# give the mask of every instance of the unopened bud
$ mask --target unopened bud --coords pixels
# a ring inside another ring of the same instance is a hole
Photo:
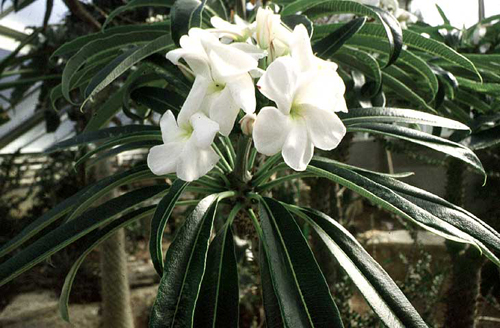
[[[252,113],[254,114],[246,114],[239,122],[242,131],[244,135],[251,136],[253,131],[253,127],[256,119],[256,114]]]

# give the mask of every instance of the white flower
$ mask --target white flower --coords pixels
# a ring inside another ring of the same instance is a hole
[[[291,40],[290,44],[291,52],[291,56],[295,59],[298,66],[301,72],[305,72],[311,70],[315,70],[324,71],[329,70],[333,72],[333,74],[337,74],[336,72],[338,65],[332,62],[324,60],[314,55],[311,45],[309,35],[306,28],[303,24],[298,24],[294,29]]]
[[[151,148],[147,158],[147,163],[152,172],[157,175],[164,175],[170,173],[176,173],[177,177],[185,181],[194,181],[207,173],[215,166],[219,159],[219,157],[211,147],[212,142],[219,129],[218,124],[208,118],[202,113],[196,113],[189,117],[179,115],[177,124],[175,117],[171,111],[167,111],[162,117],[160,121],[160,125],[164,144],[157,146]]]
[[[182,66],[180,59],[184,59],[195,77],[193,86],[181,110],[181,115],[184,111],[188,117],[197,112],[202,111],[212,120],[218,123],[220,127],[220,133],[226,136],[231,132],[240,108],[247,113],[254,113],[256,105],[254,83],[249,73],[257,69],[257,60],[250,55],[231,45],[223,45],[213,34],[193,27],[189,32],[189,36],[183,36],[180,40],[181,48],[169,52],[166,57],[176,65]]]
[[[271,9],[267,8],[263,9],[262,7],[258,9],[256,17],[256,41],[260,48],[268,52],[269,63],[275,60],[274,59],[288,54],[289,52],[291,37],[291,31],[281,23],[280,15],[274,13]]]
[[[268,98],[274,101],[278,107],[263,107],[257,116],[253,131],[253,136],[256,149],[261,153],[267,155],[273,155],[281,151],[285,162],[292,168],[298,171],[305,170],[313,155],[314,147],[326,150],[335,149],[347,131],[342,122],[334,112],[347,110],[344,98],[345,87],[342,80],[335,71],[312,69],[308,71],[301,71],[300,67],[305,65],[290,56],[277,58],[269,67],[257,84],[260,91]]]
[[[241,19],[238,15],[234,15],[235,24],[232,24],[226,21],[219,17],[215,16],[211,18],[211,23],[214,28],[215,29],[209,30],[213,33],[217,33],[218,37],[223,39],[223,43],[228,43],[232,41],[237,42],[247,42],[252,36],[255,32],[256,26],[255,22],[251,24]]]

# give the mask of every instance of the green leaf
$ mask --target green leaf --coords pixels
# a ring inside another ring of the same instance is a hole
[[[433,135],[409,128],[387,124],[373,123],[369,123],[365,124],[360,124],[349,126],[347,131],[354,132],[365,132],[377,134],[404,140],[430,148],[456,158],[468,164],[486,177],[486,174],[480,161],[472,151],[463,145]]]
[[[338,262],[347,273],[370,306],[387,327],[427,327],[424,321],[396,284],[383,268],[374,260],[355,238],[355,237],[340,224],[321,212],[311,209],[296,209],[295,212],[305,219],[310,224]]]
[[[189,183],[181,180],[182,179],[176,179],[170,188],[169,193],[164,196],[158,204],[158,205],[151,223],[150,239],[149,246],[151,257],[154,267],[160,277],[163,275],[163,259],[162,242],[165,228],[169,218],[177,201]]]
[[[476,92],[494,95],[499,97],[500,93],[500,84],[498,83],[481,83],[468,79],[457,76],[456,79],[458,83],[460,86],[471,90]]]
[[[126,52],[111,62],[96,75],[90,82],[85,91],[85,98],[90,98],[99,92],[139,61],[153,54],[167,49],[172,47],[171,39],[169,35],[164,35],[148,43],[143,46]]]
[[[144,141],[134,142],[118,146],[113,148],[106,152],[101,154],[88,163],[87,161],[86,169],[98,163],[107,158],[115,156],[121,153],[137,149],[145,148],[148,149],[156,145],[160,144],[162,142],[149,140],[150,141]]]
[[[160,283],[156,300],[151,313],[149,327],[192,327],[196,303],[205,270],[205,265],[210,237],[218,201],[218,194],[214,194],[203,199],[196,207],[179,230],[174,240],[168,249],[165,260],[164,272]]]
[[[4,244],[0,249],[0,257],[1,257],[9,253],[34,236],[42,230],[69,212],[74,206],[78,204],[80,198],[91,186],[89,185],[72,196],[61,202],[28,225],[17,235]]]
[[[197,303],[194,320],[194,327],[205,327],[209,328],[216,327],[238,327],[239,313],[239,293],[237,263],[236,259],[233,236],[230,224],[225,224],[210,244],[208,255],[206,268]]]
[[[496,264],[500,266],[500,260],[486,247],[481,242],[469,235],[467,231],[462,231],[445,220],[454,219],[452,218],[439,217],[403,197],[393,190],[376,182],[365,176],[368,173],[357,172],[339,167],[331,163],[324,163],[318,162],[313,159],[307,169],[307,171],[340,184],[366,198],[385,209],[396,214],[441,237],[461,243],[471,244],[479,249],[491,260]]]
[[[490,112],[490,107],[487,103],[480,99],[479,98],[480,95],[476,94],[478,93],[470,93],[460,88],[455,91],[455,101],[471,107],[482,113],[486,113]]]
[[[102,53],[125,47],[131,45],[136,46],[156,40],[160,37],[165,35],[165,33],[160,31],[150,31],[144,32],[135,32],[113,35],[102,39],[98,39],[91,42],[82,47],[78,52],[69,59],[64,69],[62,79],[62,92],[67,101],[74,104],[70,98],[69,92],[70,90],[70,82],[73,77],[84,64]]]
[[[302,233],[293,216],[278,202],[270,198],[262,198],[259,208],[262,230],[261,240],[267,257],[270,274],[276,296],[280,305],[282,318],[286,327],[343,327],[339,312],[330,294],[328,285]]]
[[[201,27],[201,15],[204,7],[205,1],[193,0],[177,0],[172,7],[170,16],[171,18],[171,32],[172,38],[176,45],[179,46],[179,41],[182,36],[188,33],[189,29],[193,27]]]
[[[403,197],[431,213],[441,218],[445,221],[472,236],[482,243],[498,252],[500,249],[500,233],[478,218],[469,212],[433,194],[389,177],[377,176],[367,172],[360,173],[373,181],[393,190]]]
[[[355,69],[359,71],[373,80],[374,85],[370,93],[370,97],[376,95],[380,90],[382,82],[382,72],[379,65],[378,61],[374,57],[367,53],[361,50],[352,48],[348,46],[344,46],[336,52],[332,58],[334,60],[353,69]]]
[[[437,113],[434,109],[428,105],[427,101],[423,99],[409,87],[395,76],[388,73],[389,72],[382,71],[382,77],[383,85],[393,90],[397,96],[402,97],[412,102],[422,108],[433,113]]]
[[[349,13],[359,16],[367,16],[375,19],[381,24],[385,31],[386,38],[389,46],[389,60],[386,65],[387,67],[396,61],[402,48],[402,30],[399,23],[396,18],[389,13],[377,7],[367,6],[353,1],[339,0],[325,0],[321,1],[301,0],[288,5],[281,13],[284,16],[290,13],[300,11],[305,15],[312,19],[325,16],[330,16],[334,14]]]
[[[314,44],[313,48],[313,52],[317,53],[319,57],[323,58],[327,58],[331,56],[341,48],[348,39],[349,39],[361,29],[366,22],[367,18],[365,17],[361,17],[352,20],[338,28],[338,29],[331,33]]]
[[[113,127],[102,129],[96,131],[84,132],[74,137],[62,141],[46,149],[44,153],[48,154],[68,148],[83,145],[91,144],[113,138],[126,137],[139,133],[143,133],[145,132],[158,135],[160,134],[160,130],[157,126],[143,125],[127,125],[123,126]]]
[[[65,223],[51,231],[27,247],[17,254],[0,265],[0,286],[6,283],[35,265],[46,259],[56,252],[78,239],[101,226],[109,222],[116,216],[148,199],[164,192],[166,186],[157,186],[146,191],[142,189],[136,190],[115,198],[86,212],[76,219]]]
[[[65,279],[63,287],[62,287],[59,299],[58,306],[61,316],[65,321],[70,322],[68,304],[69,306],[69,298],[72,286],[77,273],[81,265],[88,255],[105,240],[115,233],[118,230],[138,220],[151,215],[155,208],[154,204],[153,206],[144,207],[124,215],[118,219],[114,220],[103,228],[89,233],[89,237],[84,246],[80,247],[84,250],[71,267]],[[145,189],[155,188],[157,187],[145,187]]]
[[[39,28],[34,30],[31,34],[23,38],[25,39],[20,40],[20,44],[11,52],[0,61],[0,74],[2,74],[7,67],[12,64],[11,60],[14,60],[21,50],[27,45],[32,43],[38,36],[42,29],[40,28]]]
[[[79,51],[82,47],[93,41],[107,38],[114,35],[124,34],[134,32],[144,32],[146,33],[150,31],[155,32],[163,32],[166,34],[168,34],[170,30],[170,26],[168,22],[162,22],[160,23],[122,26],[114,27],[110,28],[105,31],[82,36],[75,39],[64,44],[60,47],[51,55],[50,59],[53,60],[57,56],[63,56],[75,52]]]
[[[27,85],[31,86],[38,82],[48,80],[57,80],[61,78],[61,75],[57,74],[51,74],[53,75],[36,76],[38,77],[28,78],[23,78],[17,79],[13,81],[8,82],[0,83],[0,91],[8,89],[17,87],[23,85]]]
[[[436,7],[439,13],[439,14],[443,20],[444,24],[447,25],[451,25],[449,20],[444,12],[440,6],[436,3]]]
[[[185,99],[176,93],[163,88],[151,87],[142,87],[134,90],[131,94],[131,98],[136,101],[146,106],[152,110],[158,113],[162,114],[168,110],[171,110],[175,113],[179,112]]]
[[[287,26],[293,31],[295,27],[296,26],[302,24],[306,27],[307,30],[310,37],[314,34],[313,33],[314,27],[312,22],[307,16],[303,15],[295,14],[297,15],[290,15],[281,17],[282,22]]]
[[[163,7],[170,8],[174,4],[175,0],[133,0],[124,5],[119,7],[112,11],[108,16],[106,20],[102,26],[103,31],[112,20],[117,16],[122,13],[126,11],[133,10],[137,8],[146,7]]]
[[[372,108],[359,108],[349,109],[349,113],[338,113],[338,115],[346,126],[362,123],[395,123],[416,124],[420,124],[458,130],[471,130],[468,126],[457,121],[426,113],[419,111],[408,109],[381,107],[374,107]]]
[[[259,248],[259,263],[261,278],[261,285],[262,291],[263,305],[265,310],[266,322],[267,327],[272,328],[281,328],[285,327],[281,313],[280,304],[274,291],[273,282],[268,264],[269,262],[266,255],[264,250],[264,246],[261,241]]]
[[[75,206],[66,218],[66,221],[70,221],[76,218],[90,207],[97,200],[115,188],[132,182],[147,178],[154,178],[155,176],[150,170],[147,165],[138,165],[125,171],[114,174],[98,181],[94,184],[83,194],[81,196],[79,200],[79,205]]]
[[[46,0],[46,8],[44,16],[42,25],[44,29],[46,29],[51,16],[54,3],[54,0]]]
[[[478,150],[498,146],[500,143],[500,127],[497,126],[493,128],[481,131],[477,133],[472,134],[471,136],[464,140],[464,144],[470,148],[474,150]]]
[[[424,37],[419,34],[409,30],[403,30],[403,36],[404,44],[418,51],[438,57],[450,63],[454,64],[475,74],[481,82],[482,79],[473,63],[468,59],[443,43],[430,39]],[[384,28],[376,24],[365,24],[361,30],[346,43],[351,44],[359,44],[361,43],[368,47],[376,42],[386,43],[386,34]],[[341,24],[328,24],[328,25],[315,26],[315,37],[320,38],[325,35],[338,28]]]

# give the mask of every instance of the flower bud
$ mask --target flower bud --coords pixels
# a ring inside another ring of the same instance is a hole
[[[247,114],[239,121],[241,129],[244,135],[251,136],[253,131],[253,127],[256,119],[256,114],[254,113],[252,114]]]

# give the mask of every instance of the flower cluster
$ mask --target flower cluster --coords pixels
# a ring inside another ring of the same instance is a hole
[[[298,25],[292,31],[281,22],[280,16],[269,9],[259,8],[255,22],[251,24],[235,16],[235,25],[214,16],[211,21],[214,28],[205,30],[193,28],[179,40],[181,48],[170,51],[166,57],[195,80],[176,120],[171,110],[164,114],[160,123],[164,145],[152,147],[148,156],[148,164],[154,174],[161,175],[175,172],[181,180],[193,181],[209,172],[220,159],[211,146],[217,133],[226,136],[230,134],[241,109],[246,114],[240,121],[243,133],[252,135],[257,152],[270,156],[281,152],[284,160],[290,167],[298,171],[305,170],[313,155],[315,147],[325,150],[335,149],[347,131],[335,112],[348,111],[344,98],[345,86],[338,74],[336,64],[316,57],[313,53],[308,33],[304,25]],[[256,99],[254,79],[258,79],[256,84],[259,91],[276,105],[261,108],[256,115]]]

